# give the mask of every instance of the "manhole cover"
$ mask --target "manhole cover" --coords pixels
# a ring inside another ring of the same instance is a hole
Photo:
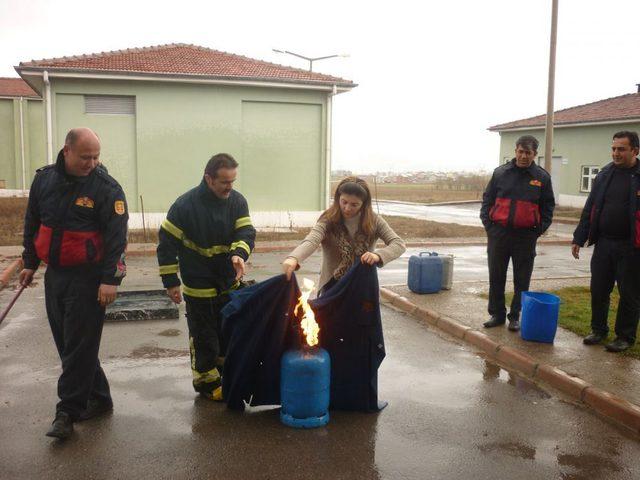
[[[129,291],[119,292],[115,301],[106,308],[105,320],[113,322],[124,321],[132,321],[162,319],[179,319],[179,313],[178,306],[171,301],[168,297],[165,290],[145,290],[141,291]]]

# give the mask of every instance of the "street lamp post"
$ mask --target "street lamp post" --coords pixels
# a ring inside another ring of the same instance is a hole
[[[312,72],[313,70],[313,62],[326,59],[340,57],[349,57],[349,54],[336,54],[319,57],[309,57],[293,52],[289,51],[285,51],[277,49],[272,49],[274,52],[279,53],[287,54],[309,61],[309,71]]]

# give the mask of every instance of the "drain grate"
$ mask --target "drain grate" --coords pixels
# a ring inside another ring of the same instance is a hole
[[[155,320],[158,319],[179,319],[179,307],[168,298],[165,290],[143,290],[141,291],[129,291],[119,292],[115,301],[106,308],[105,321],[113,322],[128,321]]]

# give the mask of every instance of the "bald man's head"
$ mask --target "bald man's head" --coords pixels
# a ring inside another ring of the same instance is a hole
[[[65,145],[73,146],[79,139],[85,136],[93,137],[97,141],[99,142],[99,138],[95,132],[89,128],[85,127],[79,127],[70,130],[67,134],[65,138]]]
[[[96,168],[99,163],[100,149],[100,142],[98,136],[90,129],[85,127],[70,129],[65,139],[65,144],[63,150],[65,161],[65,169],[68,175],[83,177],[81,176],[87,176]]]

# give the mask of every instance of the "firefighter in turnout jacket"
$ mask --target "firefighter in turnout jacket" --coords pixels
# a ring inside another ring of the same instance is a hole
[[[128,215],[125,197],[122,188],[99,163],[100,143],[96,134],[87,128],[77,128],[69,132],[55,164],[38,169],[30,189],[24,229],[24,269],[20,274],[20,284],[28,286],[41,261],[48,265],[44,277],[46,310],[56,346],[62,362],[62,373],[58,381],[58,395],[60,399],[56,409],[56,417],[47,435],[62,439],[69,437],[73,430],[73,422],[87,419],[110,411],[113,405],[107,379],[98,359],[98,354],[106,306],[115,300],[117,288],[125,274],[124,255],[126,244]]]
[[[236,179],[238,163],[228,154],[221,153],[212,157],[206,165],[202,182],[178,198],[171,207],[160,229],[157,255],[162,282],[170,298],[176,303],[182,302],[178,270],[182,279],[182,292],[185,298],[194,389],[202,395],[212,400],[222,400],[221,378],[226,345],[221,335],[222,318],[219,310],[229,301],[228,293],[238,288],[245,269],[245,263],[254,247],[255,235],[245,198],[231,187]]]
[[[521,306],[521,292],[528,290],[536,253],[537,238],[545,232],[551,224],[555,204],[550,175],[533,161],[537,154],[538,140],[529,135],[519,137],[516,143],[515,157],[510,162],[495,169],[492,177],[483,195],[480,217],[487,233],[488,243],[487,249],[490,285],[488,311],[491,316],[490,320],[484,323],[484,327],[489,328],[504,324],[507,319],[504,293],[509,259],[513,264],[514,293],[508,317],[510,331],[518,331]]]

